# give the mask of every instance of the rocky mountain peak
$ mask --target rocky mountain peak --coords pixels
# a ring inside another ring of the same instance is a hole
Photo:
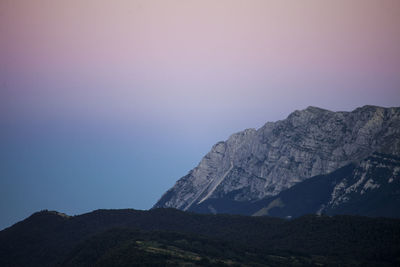
[[[215,144],[210,151],[201,161],[199,165],[182,178],[158,201],[154,207],[171,207],[186,210],[192,210],[197,207],[206,205],[211,212],[221,212],[210,203],[220,200],[237,203],[249,201],[256,201],[269,196],[274,196],[300,182],[314,176],[329,173],[354,161],[360,160],[377,151],[395,155],[400,155],[400,108],[386,108],[371,106],[365,106],[350,112],[335,112],[311,106],[303,110],[293,112],[284,120],[267,123],[259,129],[249,129],[233,134],[225,141]]]

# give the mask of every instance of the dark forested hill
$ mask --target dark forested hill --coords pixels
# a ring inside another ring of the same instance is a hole
[[[326,265],[380,265],[395,266],[400,264],[400,220],[384,218],[371,218],[355,216],[322,216],[310,215],[291,220],[266,217],[252,217],[228,215],[204,215],[184,212],[172,209],[155,209],[148,211],[126,210],[100,210],[77,216],[67,216],[61,213],[46,211],[39,212],[7,229],[0,232],[0,266],[98,266],[169,265],[183,264],[200,265],[239,265],[306,266],[319,264]]]

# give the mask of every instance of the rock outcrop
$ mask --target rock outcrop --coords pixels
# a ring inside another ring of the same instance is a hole
[[[380,217],[393,217],[400,218],[400,157],[379,153],[375,153],[360,162],[351,163],[328,174],[316,176],[297,184],[273,197],[268,197],[256,202],[248,203],[242,214],[258,216],[270,216],[288,218],[293,218],[301,216],[305,214],[325,214],[329,215],[344,214],[358,215]]]

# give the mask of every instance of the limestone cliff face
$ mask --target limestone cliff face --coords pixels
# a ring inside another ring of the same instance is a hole
[[[351,162],[361,160],[375,152],[381,152],[394,155],[400,155],[400,108],[385,108],[373,106],[365,106],[350,112],[334,112],[314,107],[292,113],[284,120],[267,123],[258,130],[250,129],[234,134],[226,141],[215,144],[210,151],[201,161],[199,165],[182,178],[169,190],[162,197],[153,207],[171,207],[184,210],[193,210],[204,202],[214,199],[226,199],[237,202],[247,202],[256,201],[269,196],[274,196],[300,182],[317,175],[329,173]],[[210,212],[225,212],[209,206]]]
[[[378,217],[391,217],[400,218],[400,157],[392,155],[375,152],[363,160],[351,163],[328,174],[315,176],[297,184],[273,197],[267,197],[261,200],[255,202],[247,203],[246,208],[241,210],[236,206],[233,212],[246,215],[261,216],[270,216],[288,218],[293,218],[308,214],[325,214],[330,215],[343,214],[347,214]],[[214,203],[209,203],[205,206],[201,204],[194,207],[195,211],[208,212],[208,206],[213,205],[219,207],[214,199]]]
[[[400,201],[400,157],[389,155],[375,153],[359,163],[350,176],[344,177],[335,183],[329,200],[326,204],[322,205],[320,211],[317,212],[332,214],[338,210],[348,214],[360,214],[356,212],[364,211],[359,215],[373,215],[378,212],[382,212],[381,216],[387,215],[381,211],[386,211],[391,206],[393,206],[389,215],[399,217],[400,215],[399,205]]]

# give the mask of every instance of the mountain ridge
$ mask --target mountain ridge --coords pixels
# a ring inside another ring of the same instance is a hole
[[[249,128],[237,133],[232,134],[227,140],[216,143],[195,168],[182,178],[158,200],[154,207],[171,207],[184,210],[194,210],[207,200],[233,198],[238,202],[251,202],[274,196],[300,182],[317,175],[326,174],[353,162],[361,161],[376,152],[381,152],[395,156],[400,154],[400,108],[396,107],[387,108],[367,105],[348,112],[342,111],[336,112],[312,106],[292,112],[286,119],[273,122],[268,122],[258,129]],[[214,213],[223,213],[227,210],[218,210],[211,204],[207,211]]]

